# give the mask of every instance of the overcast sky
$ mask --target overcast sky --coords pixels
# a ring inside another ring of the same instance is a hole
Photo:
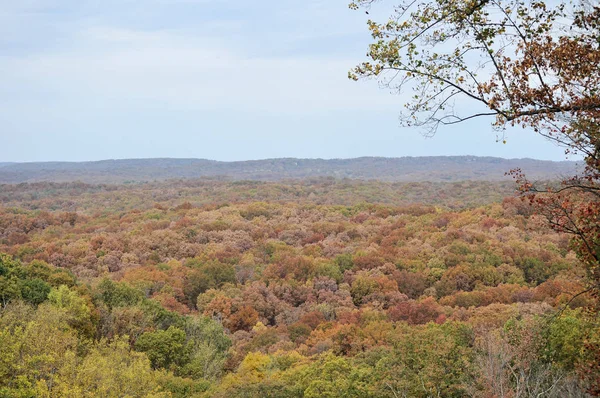
[[[0,161],[87,160],[157,157],[194,157],[221,160],[242,160],[280,157],[339,158],[369,156],[476,155],[564,160],[564,151],[527,130],[507,131],[508,144],[499,144],[488,119],[440,130],[434,138],[424,138],[418,129],[399,128],[398,115],[402,99],[378,88],[376,81],[348,81],[347,71],[364,58],[370,38],[364,12],[350,11],[346,0],[265,0],[261,1],[223,0],[0,0]],[[384,8],[373,13],[388,13]]]

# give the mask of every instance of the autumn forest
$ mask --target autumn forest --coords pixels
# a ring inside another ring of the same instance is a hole
[[[0,398],[70,397],[275,398],[583,398],[600,396],[600,3],[596,0],[353,0],[339,17],[331,15],[332,2],[102,1],[6,2],[0,6],[2,66],[0,136]],[[370,81],[397,97],[397,105],[377,95],[353,81]],[[138,158],[81,162],[28,162],[34,160],[105,159],[124,155]],[[202,153],[233,162],[184,158]],[[365,157],[402,153],[452,156]],[[393,131],[381,115],[398,113]],[[353,29],[357,17],[364,17],[362,37]],[[502,159],[488,154],[500,153],[529,159]],[[352,159],[317,159],[323,154],[332,157],[366,156]],[[431,141],[412,139],[420,133]]]
[[[553,231],[528,202],[514,196],[514,184],[501,182],[413,183],[396,184],[318,178],[283,182],[226,182],[194,180],[122,185],[92,185],[80,183],[39,183],[1,186],[0,193],[0,346],[0,395],[8,397],[76,396],[239,397],[519,397],[523,396],[582,397],[594,379],[587,374],[598,362],[587,346],[597,343],[600,336],[587,308],[594,302],[588,294],[576,295],[586,287],[585,273],[570,246],[570,236]]]

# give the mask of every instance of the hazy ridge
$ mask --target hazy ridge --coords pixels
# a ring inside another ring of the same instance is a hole
[[[226,162],[202,159],[179,159],[165,158],[108,160],[85,162],[56,162],[0,163],[0,183],[7,184],[50,181],[55,182],[121,183],[126,182],[158,181],[172,179],[214,178],[226,180],[253,180],[274,181],[286,179],[325,177],[377,180],[392,182],[415,182],[419,181],[446,182],[471,180],[482,181],[498,181],[511,179],[504,174],[513,168],[521,168],[531,179],[554,179],[574,174],[578,163],[571,161],[556,162],[530,159],[507,159],[492,157],[458,156],[436,156],[434,157],[403,157],[399,158],[365,157],[349,159],[304,159],[286,158],[259,160]]]

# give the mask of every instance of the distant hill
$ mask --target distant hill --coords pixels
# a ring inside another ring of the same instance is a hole
[[[397,158],[365,157],[350,159],[301,159],[287,158],[247,161],[225,162],[201,159],[173,159],[167,158],[145,159],[111,160],[88,162],[43,162],[21,163],[0,163],[0,183],[7,184],[48,181],[57,182],[80,181],[90,183],[113,183],[158,181],[170,179],[212,178],[226,180],[252,180],[275,181],[279,180],[318,177],[326,177],[403,182],[429,181],[434,182],[447,182],[471,180],[486,181],[497,181],[511,179],[504,174],[513,168],[521,168],[531,179],[546,180],[572,175],[576,169],[577,163],[568,161],[558,162],[527,159],[506,159],[491,157],[457,156],[440,157],[407,157]]]

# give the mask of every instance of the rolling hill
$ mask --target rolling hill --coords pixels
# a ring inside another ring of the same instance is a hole
[[[287,179],[322,177],[344,178],[396,182],[413,182],[420,181],[447,182],[471,180],[482,181],[497,181],[511,179],[504,174],[513,168],[521,168],[532,179],[550,180],[573,174],[577,166],[576,162],[567,161],[559,162],[525,159],[506,159],[490,157],[458,156],[440,157],[405,157],[397,158],[365,157],[350,159],[301,159],[287,158],[228,162],[200,159],[174,159],[170,158],[107,160],[86,162],[56,162],[0,163],[0,184],[49,181],[56,182],[80,181],[90,183],[113,183],[159,181],[171,179],[184,179],[207,178],[226,180],[252,180],[275,181]]]

